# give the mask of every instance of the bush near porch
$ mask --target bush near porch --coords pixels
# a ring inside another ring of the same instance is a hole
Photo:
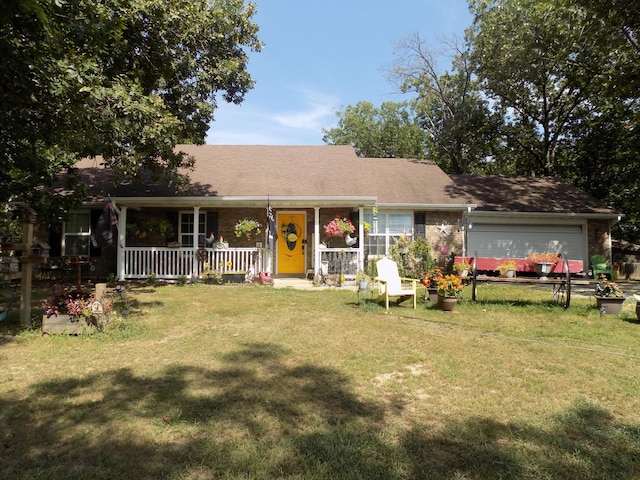
[[[619,317],[601,317],[588,298],[574,298],[568,311],[548,304],[549,294],[523,287],[481,286],[483,302],[469,303],[466,289],[454,315],[423,304],[416,310],[394,306],[388,314],[374,304],[357,305],[354,291],[301,291],[260,287],[142,286],[130,289],[132,313],[121,328],[104,335],[85,337],[46,336],[13,328],[14,323],[3,326],[2,351],[6,353],[0,373],[0,420],[3,442],[0,470],[6,478],[268,478],[582,478],[638,478],[640,414],[640,327],[630,304]]]

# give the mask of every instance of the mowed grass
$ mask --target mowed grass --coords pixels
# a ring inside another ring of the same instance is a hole
[[[18,331],[10,321],[0,345],[0,478],[25,479],[199,479],[280,478],[303,479],[569,479],[640,479],[640,324],[629,300],[621,316],[601,316],[589,298],[574,298],[568,311],[551,303],[551,293],[522,287],[480,285],[477,304],[469,301],[469,288],[451,315],[422,302],[417,309],[393,306],[389,313],[372,302],[359,305],[354,291],[303,291],[265,287],[190,285],[128,288],[129,315],[103,333],[90,336],[43,336],[37,331]]]

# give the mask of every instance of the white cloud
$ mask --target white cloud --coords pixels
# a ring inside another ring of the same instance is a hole
[[[328,128],[335,123],[336,97],[309,90],[295,90],[294,95],[274,103],[278,106],[282,104],[289,105],[300,105],[300,107],[284,112],[278,112],[277,107],[270,111],[263,104],[258,108],[254,107],[248,98],[242,105],[236,105],[221,103],[215,113],[216,121],[212,123],[205,142],[211,144],[244,145],[323,145],[321,128]]]
[[[294,111],[276,114],[273,120],[284,126],[292,128],[318,131],[332,121],[337,108],[338,100],[335,96],[309,90],[303,90],[301,102],[305,108]]]

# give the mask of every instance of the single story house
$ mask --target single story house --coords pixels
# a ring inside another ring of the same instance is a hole
[[[477,254],[505,257],[525,254],[532,249],[560,249],[588,264],[589,255],[597,253],[610,255],[609,230],[618,214],[577,189],[559,180],[492,177],[449,176],[431,161],[396,158],[358,158],[351,146],[260,146],[180,145],[175,148],[195,158],[195,168],[190,173],[190,191],[178,195],[169,184],[157,182],[111,184],[100,158],[87,158],[77,165],[89,189],[89,197],[77,211],[72,212],[60,232],[49,237],[53,257],[90,257],[99,275],[115,274],[121,280],[155,276],[170,279],[200,275],[205,268],[252,272],[267,271],[276,276],[307,276],[321,272],[353,277],[369,258],[384,256],[400,235],[426,238],[432,247],[434,257]],[[343,238],[327,237],[323,227],[337,216],[350,218],[358,228],[354,235],[363,240],[348,246]],[[98,245],[92,239],[106,204],[113,206],[114,242]],[[236,238],[233,226],[241,219],[256,219],[262,226],[261,233],[253,238]],[[264,234],[269,206],[280,234],[275,245],[269,245]],[[372,226],[366,237],[364,222]]]

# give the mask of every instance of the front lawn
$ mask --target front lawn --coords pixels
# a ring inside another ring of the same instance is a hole
[[[470,303],[468,290],[451,315],[420,302],[417,310],[393,306],[389,313],[372,303],[358,305],[355,291],[303,291],[265,287],[189,285],[129,287],[127,308],[131,313],[104,333],[78,337],[41,335],[36,331],[15,331],[15,323],[3,326],[0,347],[0,478],[33,479],[209,479],[226,478],[365,479],[525,479],[640,479],[640,323],[636,320],[635,303],[627,301],[622,316],[600,316],[589,298],[573,298],[569,310],[550,304],[551,294],[522,287],[480,285],[479,303]]]

